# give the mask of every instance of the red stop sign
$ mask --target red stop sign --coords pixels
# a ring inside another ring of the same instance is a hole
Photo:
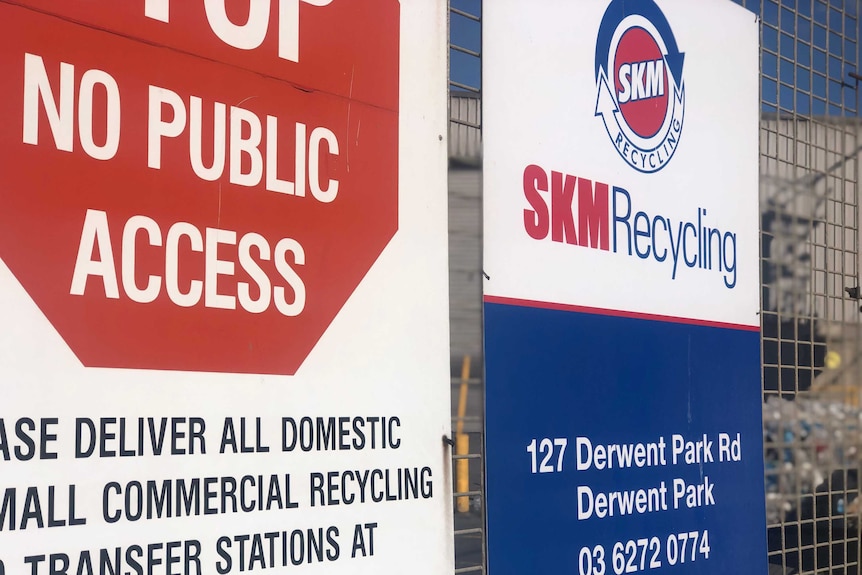
[[[270,1],[206,3],[201,0],[147,0],[143,2],[30,0],[22,7],[0,3],[0,115],[0,256],[85,366],[293,375],[397,230],[399,11],[397,0],[331,1]]]

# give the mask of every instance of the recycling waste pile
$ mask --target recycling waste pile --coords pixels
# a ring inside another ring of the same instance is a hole
[[[802,572],[857,573],[860,506],[858,477],[862,415],[857,407],[834,398],[798,397],[793,401],[771,397],[764,404],[765,480],[770,564],[785,566],[779,573],[792,574]]]
[[[858,442],[862,435],[862,415],[857,408],[838,400],[800,397],[793,401],[771,397],[763,404],[765,461],[765,479],[767,502],[767,519],[770,524],[780,522],[782,518],[800,512],[800,503],[837,472],[847,474],[847,496],[836,498],[836,511],[839,515],[858,508],[857,470],[860,460]]]

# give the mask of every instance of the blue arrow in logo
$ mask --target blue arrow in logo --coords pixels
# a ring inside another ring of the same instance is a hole
[[[603,70],[606,78],[610,78],[610,72],[606,68],[609,53],[613,36],[617,28],[624,18],[631,15],[638,15],[642,16],[652,23],[664,41],[667,51],[665,58],[669,70],[678,89],[682,84],[682,76],[685,54],[679,50],[669,22],[654,0],[612,0],[603,17],[599,30],[596,47],[595,75],[598,83]]]

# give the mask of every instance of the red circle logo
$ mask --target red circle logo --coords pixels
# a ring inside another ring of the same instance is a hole
[[[614,59],[614,84],[620,111],[626,123],[634,133],[643,138],[650,138],[656,135],[662,127],[667,114],[669,103],[669,90],[666,66],[661,49],[651,34],[641,27],[632,27],[626,31],[620,39]]]

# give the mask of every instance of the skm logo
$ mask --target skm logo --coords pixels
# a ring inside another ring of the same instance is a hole
[[[596,48],[595,71],[598,94],[595,115],[601,118],[612,143],[622,158],[634,169],[647,173],[657,172],[668,164],[678,146],[683,126],[685,102],[683,75],[684,53],[680,52],[667,19],[653,0],[613,0],[605,12],[599,30]]]

